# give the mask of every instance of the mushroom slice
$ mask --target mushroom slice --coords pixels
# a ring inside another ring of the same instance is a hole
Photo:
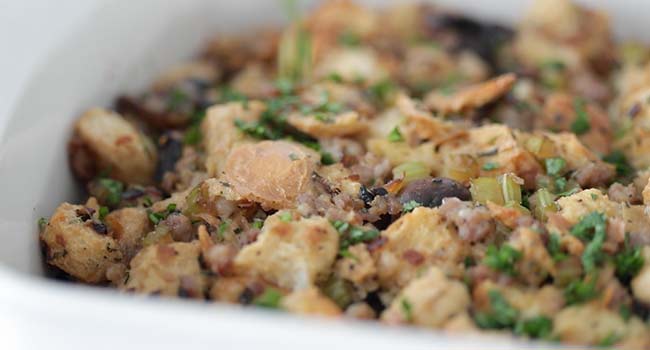
[[[309,179],[315,168],[319,158],[316,152],[294,143],[286,141],[265,141],[255,144],[244,144],[233,149],[226,160],[225,169],[225,179],[239,195],[246,199],[261,203],[264,208],[279,209],[294,207],[296,197],[305,191],[309,183]]]
[[[445,95],[435,91],[428,94],[425,98],[425,104],[432,110],[445,114],[458,113],[479,108],[497,99],[507,93],[512,87],[516,80],[516,75],[512,73],[508,73],[478,84],[471,85],[451,95]]]

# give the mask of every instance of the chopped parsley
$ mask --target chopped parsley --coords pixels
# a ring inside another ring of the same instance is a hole
[[[517,261],[521,259],[522,253],[507,244],[504,244],[498,248],[493,245],[488,246],[483,263],[491,268],[505,273],[512,276],[516,274],[515,265]]]
[[[601,340],[598,344],[599,347],[608,347],[613,345],[623,338],[619,335],[615,333],[610,333],[610,334]]]
[[[151,222],[155,225],[156,225],[161,221],[165,219],[172,213],[176,211],[176,204],[172,203],[167,206],[167,207],[164,211],[160,212],[150,212],[149,211],[148,216]]]
[[[261,229],[263,227],[264,221],[260,219],[256,218],[255,218],[252,224],[253,228],[257,229]]]
[[[548,242],[547,249],[554,261],[559,261],[563,260],[568,256],[562,252],[559,235],[554,233],[549,234],[549,238]]]
[[[416,208],[422,206],[422,204],[414,200],[412,200],[408,202],[403,204],[403,210],[402,208],[403,213],[407,213],[412,211]]]
[[[98,181],[99,185],[104,188],[105,192],[105,200],[107,205],[113,207],[118,206],[121,201],[122,192],[124,191],[124,186],[122,182],[108,178],[100,178]]]
[[[545,339],[549,337],[552,331],[553,324],[551,319],[547,317],[543,316],[538,316],[523,320],[519,320],[516,324],[514,330],[515,334],[519,335],[523,335],[527,336],[531,338],[540,338]]]
[[[226,231],[229,229],[230,225],[229,221],[227,220],[223,220],[219,225],[217,229],[217,233],[219,237],[223,238]]]
[[[167,101],[167,105],[168,109],[173,111],[177,110],[191,98],[183,91],[179,89],[175,89],[173,90],[172,90],[168,97]]]
[[[497,290],[490,290],[488,293],[491,311],[489,312],[480,312],[475,315],[475,320],[478,326],[484,329],[498,329],[511,328],[516,324],[519,313],[517,309],[513,308]]]
[[[574,107],[576,118],[571,125],[571,131],[577,135],[581,135],[586,133],[591,129],[590,120],[589,116],[586,110],[586,104],[584,100],[578,98],[574,100]]]
[[[565,300],[567,305],[577,304],[585,302],[592,299],[598,295],[598,292],[596,288],[596,280],[595,276],[591,276],[587,278],[589,280],[579,280],[571,282],[564,290],[564,294]]]
[[[358,46],[361,44],[361,40],[359,36],[351,31],[349,30],[345,30],[338,36],[338,40],[339,44],[346,46],[353,47]]]
[[[402,312],[403,312],[405,318],[408,322],[412,322],[413,320],[413,309],[412,305],[408,299],[404,298],[403,297],[400,303]]]
[[[584,269],[588,273],[594,270],[596,266],[603,258],[603,254],[601,249],[606,237],[606,217],[602,214],[597,212],[593,212],[583,217],[571,230],[571,234],[579,238],[587,243],[583,252],[581,259]]]
[[[615,166],[618,177],[626,177],[630,175],[634,174],[634,169],[629,163],[624,153],[618,150],[617,150],[603,157],[604,161],[611,164]]]
[[[104,206],[100,206],[99,210],[98,211],[98,216],[100,221],[103,221],[108,214],[109,213],[109,209],[108,208]]]
[[[254,299],[252,303],[257,306],[268,308],[278,308],[281,300],[283,296],[279,291],[273,288],[267,287],[262,294],[258,296]]]
[[[202,135],[200,129],[200,125],[206,114],[205,111],[195,112],[191,117],[190,125],[185,132],[184,137],[184,143],[188,145],[195,145],[199,143],[202,139]]]
[[[324,151],[322,151],[321,154],[321,163],[324,165],[330,165],[335,163],[335,161],[331,153]]]
[[[373,102],[377,104],[387,104],[390,102],[391,98],[397,90],[395,83],[390,80],[386,79],[372,85],[368,89],[368,94]]]
[[[616,269],[616,275],[621,281],[626,282],[632,279],[640,270],[644,264],[644,258],[639,247],[632,247],[629,242],[629,235],[626,235],[625,246],[624,250],[614,256],[614,262]]]
[[[494,162],[486,162],[482,167],[483,170],[488,171],[496,170],[496,169],[500,168],[500,165],[498,163]]]
[[[566,161],[562,158],[558,157],[554,158],[549,158],[545,159],[545,165],[547,174],[551,176],[560,176],[562,171],[566,165]]]
[[[293,217],[291,213],[292,212],[284,212],[279,215],[279,219],[284,222],[291,222]]]
[[[38,219],[37,223],[40,231],[44,230],[44,229],[48,224],[48,219],[42,217]]]
[[[399,142],[404,141],[404,138],[398,126],[395,126],[391,131],[388,136],[388,140],[391,142]]]
[[[337,230],[340,235],[340,251],[345,251],[349,247],[359,243],[363,243],[372,241],[380,235],[379,231],[375,229],[365,229],[351,225],[347,222],[338,220],[332,222],[333,227]]]

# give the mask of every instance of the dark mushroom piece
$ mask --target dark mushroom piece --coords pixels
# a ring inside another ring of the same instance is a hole
[[[440,178],[427,178],[416,180],[406,185],[399,195],[399,199],[402,204],[414,201],[418,203],[422,206],[431,207],[437,207],[441,205],[444,198],[454,197],[464,201],[471,200],[471,195],[469,190],[459,183],[451,179],[439,177]]]
[[[176,131],[168,131],[158,138],[158,161],[154,175],[154,179],[158,182],[162,181],[165,173],[174,171],[176,163],[182,157],[183,143],[183,138],[181,133]]]

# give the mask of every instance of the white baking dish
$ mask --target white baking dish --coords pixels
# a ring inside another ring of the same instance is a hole
[[[358,347],[379,349],[460,348],[521,348],[522,344],[502,340],[486,341],[468,336],[448,337],[428,331],[392,329],[376,325],[344,321],[337,322],[293,317],[284,314],[193,302],[147,299],[121,295],[102,289],[62,283],[44,279],[38,245],[36,221],[40,216],[48,216],[61,201],[75,201],[78,194],[68,170],[65,146],[73,120],[86,108],[95,105],[107,105],[118,92],[141,90],[162,68],[192,55],[206,38],[220,32],[230,32],[282,21],[277,0],[240,0],[236,2],[221,0],[140,0],[26,1],[10,4],[3,0],[0,4],[0,74],[0,177],[2,181],[0,188],[0,349],[105,349],[156,344],[161,349],[196,346],[223,348],[324,348]],[[644,26],[650,14],[650,2],[643,0],[600,0],[583,2],[608,9],[612,15],[618,36],[650,39],[650,34]],[[528,1],[508,0],[486,0],[458,1],[438,1],[491,18],[510,21],[520,16]],[[376,5],[391,1],[365,1]]]

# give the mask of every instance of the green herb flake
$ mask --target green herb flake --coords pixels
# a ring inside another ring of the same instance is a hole
[[[217,233],[219,237],[223,238],[226,232],[229,228],[230,226],[230,222],[227,220],[223,220],[219,225],[217,229]]]
[[[404,141],[404,138],[398,126],[395,126],[391,131],[388,136],[388,140],[391,142],[399,142]]]
[[[640,247],[632,247],[629,242],[629,235],[626,235],[624,250],[614,256],[614,262],[616,269],[616,276],[625,283],[632,279],[640,271],[644,264],[644,259]]]
[[[279,215],[279,219],[284,222],[291,222],[293,218],[293,215],[290,213],[292,212],[284,212]]]
[[[579,238],[584,241],[588,242],[585,247],[581,259],[583,266],[588,273],[594,270],[597,264],[602,260],[603,256],[601,249],[606,237],[606,219],[603,214],[596,212],[592,212],[581,219],[571,230],[571,234]]]
[[[413,309],[412,305],[408,299],[404,298],[403,297],[400,303],[402,312],[407,322],[412,322],[413,320]]]
[[[583,303],[592,299],[598,295],[598,292],[596,288],[596,280],[595,276],[588,276],[588,280],[576,281],[571,282],[564,290],[564,295],[567,306],[568,305]]]
[[[547,339],[551,334],[553,325],[552,320],[547,317],[543,316],[538,316],[524,320],[519,320],[516,324],[514,329],[514,333],[518,335],[522,335],[527,336],[531,338],[536,338]]]
[[[495,270],[500,271],[512,276],[516,275],[515,265],[517,261],[521,259],[522,253],[509,245],[504,244],[499,248],[493,245],[488,246],[483,263],[491,268]]]
[[[252,303],[257,306],[268,308],[277,309],[279,306],[283,296],[279,291],[273,288],[267,287],[262,294],[258,296],[254,299]]]
[[[104,221],[105,217],[109,214],[109,208],[108,208],[104,206],[100,206],[99,210],[98,211],[99,220],[102,221]]]
[[[475,320],[478,326],[484,329],[498,329],[511,328],[516,324],[519,313],[517,309],[513,308],[497,290],[490,290],[488,294],[490,302],[490,312],[480,312],[475,315]]]
[[[256,229],[262,229],[263,225],[264,225],[264,221],[260,219],[256,218],[255,218],[252,224],[252,227]]]
[[[547,174],[551,176],[559,176],[566,165],[566,161],[562,158],[557,157],[555,158],[549,158],[545,159],[545,165]]]
[[[609,347],[615,344],[623,338],[619,335],[615,333],[610,333],[610,334],[601,340],[597,345],[597,346],[602,347]]]
[[[323,151],[322,153],[321,151],[321,164],[326,165],[330,165],[336,163],[331,153]]]
[[[618,177],[626,177],[634,174],[634,169],[629,163],[624,153],[618,150],[617,150],[603,157],[603,161],[611,164],[615,166]]]
[[[626,321],[627,321],[631,318],[632,314],[632,310],[631,309],[628,305],[622,304],[619,308],[619,315]]]
[[[394,82],[390,80],[386,79],[372,85],[368,89],[368,95],[370,96],[371,100],[378,104],[388,104],[391,98],[395,93],[398,89]]]
[[[482,167],[483,170],[486,171],[490,171],[495,170],[500,168],[500,166],[498,163],[494,162],[486,162]]]
[[[359,243],[366,243],[371,241],[380,236],[380,232],[375,229],[364,229],[360,227],[354,226],[346,222],[339,220],[335,221],[331,222],[332,226],[336,229],[340,236],[339,244],[340,246],[340,252],[345,250],[349,247]]]
[[[416,208],[422,206],[422,204],[414,200],[412,200],[408,202],[403,204],[403,210],[402,208],[403,213],[407,213],[412,211]]]
[[[584,100],[578,98],[574,100],[574,109],[576,114],[576,118],[571,125],[571,130],[577,135],[581,135],[587,133],[591,129],[590,120],[589,116],[586,110],[586,104]]]
[[[171,214],[176,211],[176,204],[170,202],[164,211],[160,212],[155,212],[149,211],[148,216],[149,220],[155,225],[156,225],[166,218]]]
[[[43,231],[48,224],[48,219],[42,217],[38,219],[37,223],[40,231]]]
[[[109,178],[100,178],[98,181],[99,185],[105,189],[106,193],[106,202],[109,206],[114,207],[118,206],[121,201],[121,198],[124,187],[123,183]]]
[[[340,74],[336,73],[331,73],[327,76],[326,80],[328,80],[339,84],[344,82],[344,80],[342,76]]]
[[[554,261],[559,261],[564,260],[567,256],[562,250],[560,240],[560,236],[554,233],[550,233],[547,248],[550,254]]]
[[[355,33],[349,30],[345,30],[339,35],[338,40],[339,44],[350,47],[355,47],[360,45],[361,43],[361,38]]]
[[[183,104],[187,102],[190,98],[185,92],[179,89],[173,89],[168,97],[167,104],[168,109],[173,111],[179,109]]]

